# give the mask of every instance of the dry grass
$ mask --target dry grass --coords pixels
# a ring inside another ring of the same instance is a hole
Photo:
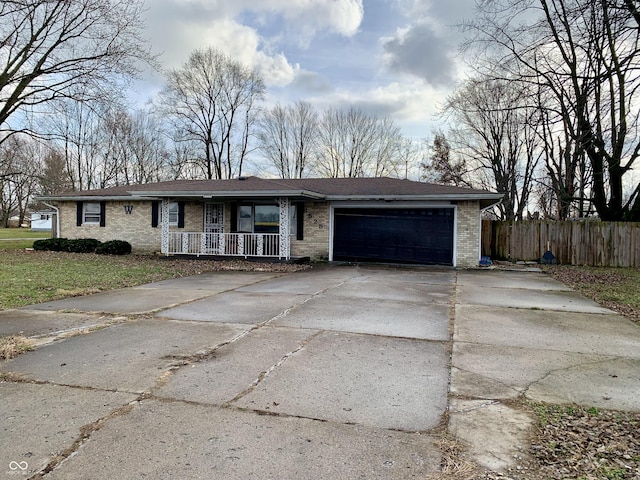
[[[479,473],[479,469],[477,465],[467,459],[466,452],[466,447],[457,439],[447,434],[443,434],[435,442],[442,455],[441,464],[441,471],[427,476],[427,480],[471,480],[477,478]]]
[[[7,337],[0,337],[0,359],[4,359],[6,360],[14,358],[21,354],[33,349],[34,345],[34,341],[23,336],[9,336]]]

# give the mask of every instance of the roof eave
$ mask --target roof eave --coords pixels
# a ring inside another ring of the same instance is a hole
[[[375,200],[382,201],[479,201],[481,202],[486,201],[497,202],[502,198],[502,194],[483,193],[479,194],[432,194],[420,195],[418,194],[412,195],[328,195],[326,199],[332,201],[351,201],[355,200],[360,201],[371,201]]]
[[[220,198],[276,198],[287,197],[306,198],[319,200],[327,198],[322,194],[306,190],[261,190],[251,191],[241,190],[239,191],[158,191],[130,192],[142,198],[150,197],[191,198],[207,199]]]
[[[43,196],[35,197],[36,201],[48,202],[63,201],[133,201],[148,200],[152,199],[146,196],[130,195],[61,195],[59,196]]]

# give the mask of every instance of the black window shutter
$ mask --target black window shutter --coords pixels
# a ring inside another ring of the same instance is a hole
[[[100,227],[105,227],[106,225],[106,201],[101,201],[100,204]]]
[[[297,221],[296,230],[296,240],[304,240],[304,234],[303,230],[304,226],[304,202],[300,202],[296,204],[296,223]]]
[[[77,226],[81,226],[83,222],[83,204],[82,200],[75,203],[77,203]]]
[[[157,201],[152,201],[151,223],[152,228],[154,228],[158,227],[159,221],[159,202]]]
[[[230,229],[231,233],[236,233],[238,230],[238,203],[234,202],[230,204]]]
[[[185,224],[185,202],[178,202],[178,228],[184,228]]]

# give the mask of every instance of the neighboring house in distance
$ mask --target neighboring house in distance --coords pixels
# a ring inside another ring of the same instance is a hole
[[[395,262],[450,265],[460,267],[477,266],[480,258],[481,211],[499,201],[503,195],[485,191],[388,178],[368,178],[264,179],[256,177],[242,177],[229,180],[181,180],[70,193],[39,198],[55,205],[60,213],[60,238],[95,238],[102,241],[117,239],[130,242],[135,253],[148,253],[288,258],[307,257],[312,259]]]
[[[32,231],[52,231],[52,220],[54,212],[47,210],[45,211],[39,211],[31,213],[31,218],[30,223]]]

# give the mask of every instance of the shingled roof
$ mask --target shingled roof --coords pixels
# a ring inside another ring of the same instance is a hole
[[[478,200],[482,203],[493,204],[501,198],[500,194],[488,191],[385,177],[369,178],[316,178],[294,179],[265,179],[257,177],[241,177],[236,179],[222,180],[178,180],[138,185],[121,186],[102,189],[73,192],[60,195],[41,197],[42,200],[100,200],[154,197],[193,198],[253,198],[286,197],[302,199],[335,200]]]

